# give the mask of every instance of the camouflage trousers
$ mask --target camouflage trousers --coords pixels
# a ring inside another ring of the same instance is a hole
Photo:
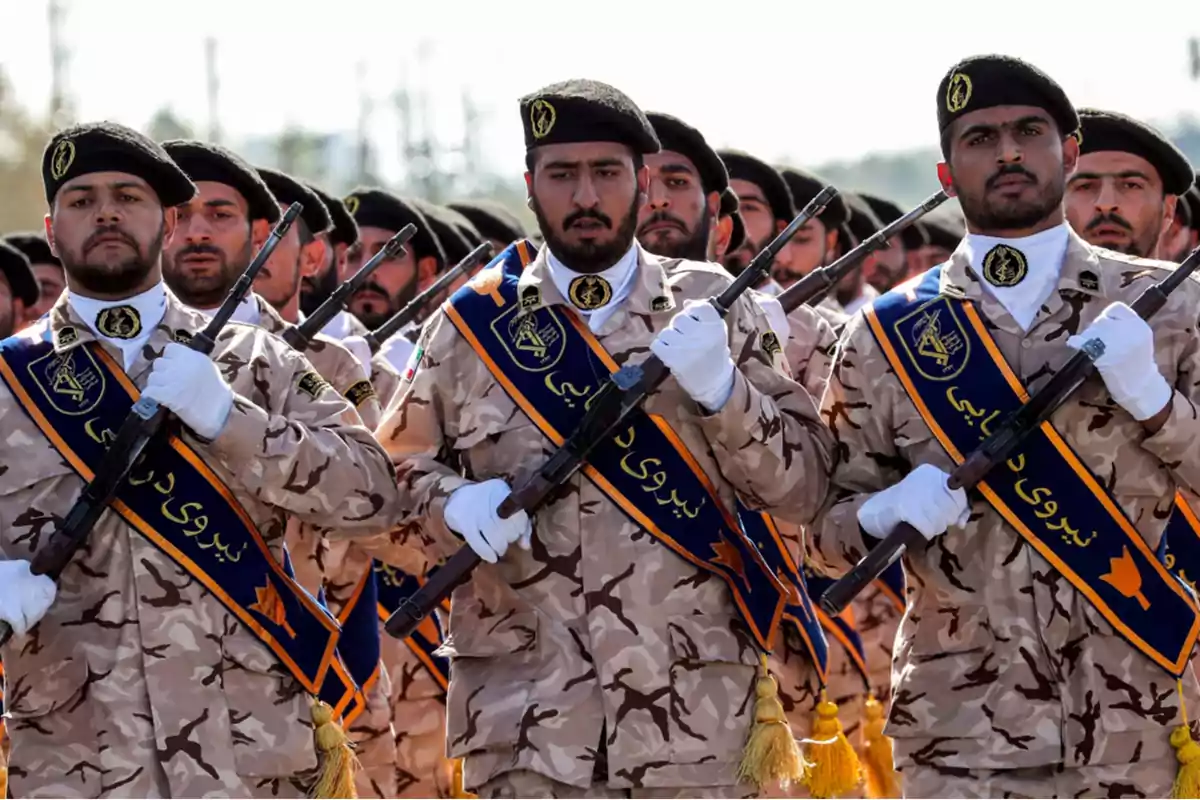
[[[479,798],[659,798],[746,798],[757,796],[753,789],[745,786],[659,788],[611,789],[596,783],[586,789],[559,782],[531,771],[519,770],[498,775],[481,785],[475,792]]]
[[[988,798],[1163,798],[1171,796],[1177,768],[1176,758],[1172,757],[1130,764],[1092,766],[1068,768],[1061,765],[1005,770],[982,770],[908,765],[901,770],[906,797]]]

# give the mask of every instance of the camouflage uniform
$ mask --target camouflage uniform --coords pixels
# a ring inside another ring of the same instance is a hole
[[[10,782],[13,796],[306,796],[317,764],[310,719],[311,699],[265,646],[196,581],[112,511],[106,511],[60,580],[56,603],[26,637],[14,637],[3,650],[12,743]],[[212,444],[192,443],[209,467],[230,487],[276,557],[281,559],[285,521],[293,516],[348,536],[371,535],[390,523],[384,515],[395,501],[395,478],[390,464],[348,403],[329,389],[312,396],[295,388],[312,369],[310,363],[258,328],[231,323],[219,337],[213,358],[236,393],[227,424]],[[0,545],[6,558],[30,558],[70,508],[83,483],[28,418],[5,387],[0,387],[0,464]],[[201,330],[207,318],[185,308],[169,292],[165,315],[127,373],[136,385],[144,385],[154,362],[178,333]],[[89,328],[70,309],[63,296],[35,331],[74,328],[78,346],[95,340]],[[121,353],[104,345],[119,363]]]
[[[1111,625],[977,494],[966,529],[954,528],[907,553],[908,605],[897,640],[889,733],[896,741],[896,761],[908,790],[919,796],[959,796],[965,781],[978,781],[975,791],[1010,791],[1043,797],[1086,784],[1090,793],[1169,795],[1176,767],[1168,735],[1180,718],[1175,681],[1115,633]],[[1200,359],[1195,330],[1200,287],[1188,280],[1152,320],[1159,369],[1176,389],[1168,422],[1153,436],[1112,400],[1098,378],[1088,381],[1052,418],[1051,422],[1116,499],[1153,550],[1160,540],[1176,485],[1200,486],[1200,463],[1192,453],[1200,428],[1196,407]],[[857,510],[871,494],[899,481],[908,469],[927,462],[950,473],[954,464],[926,426],[858,313],[848,325],[822,409],[839,444],[832,502],[814,529],[814,553],[830,570],[843,571],[869,547],[856,519]],[[964,248],[957,250],[942,276],[942,291],[973,300],[1001,353],[1031,392],[1074,353],[1063,342],[1084,328],[1112,301],[1130,302],[1170,266],[1093,248],[1071,233],[1058,284],[1026,333],[972,275]],[[1200,708],[1196,679],[1189,670],[1182,681],[1188,706]]]
[[[326,605],[334,615],[340,615],[350,599],[364,572],[371,569],[371,559],[357,542],[328,542],[320,528],[293,517],[288,519],[285,540],[299,584],[315,596],[324,587]],[[381,663],[379,676],[366,691],[367,707],[346,730],[354,743],[360,767],[356,780],[359,797],[391,797],[395,795],[395,761],[388,703],[391,687],[387,672]],[[318,333],[303,354],[335,391],[344,396],[355,385],[367,378],[359,360],[335,340]],[[291,326],[262,297],[256,297],[259,311],[259,327],[280,337]],[[381,412],[378,399],[369,394],[355,406],[368,430],[374,430],[380,420]]]
[[[580,472],[535,513],[532,550],[510,549],[498,565],[483,564],[454,594],[445,651],[453,660],[448,702],[449,755],[465,758],[465,786],[490,796],[614,790],[681,789],[685,795],[744,793],[734,776],[752,717],[756,653],[723,583],[673,553],[634,523]],[[441,310],[423,329],[419,369],[377,434],[397,465],[410,542],[419,540],[429,557],[446,556],[463,545],[442,521],[447,496],[468,481],[499,477],[514,485],[543,461],[551,446],[515,405]],[[830,441],[810,396],[786,377],[781,352],[770,358],[760,349],[767,318],[748,298],[741,298],[727,318],[735,362],[739,365],[730,399],[719,412],[706,416],[672,379],[648,399],[645,411],[665,417],[728,505],[736,493],[757,507],[806,523],[824,494]],[[638,248],[638,273],[628,298],[595,334],[618,364],[645,357],[648,345],[688,298],[710,298],[730,283],[729,276],[714,265],[663,260]],[[520,286],[539,288],[538,306],[566,304],[550,278],[544,249],[523,273]]]

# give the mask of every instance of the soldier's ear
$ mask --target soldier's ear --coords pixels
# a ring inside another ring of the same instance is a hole
[[[302,277],[313,277],[325,262],[325,242],[319,237],[303,246],[301,253],[300,273]]]
[[[163,237],[162,243],[163,249],[171,244],[178,220],[178,209],[175,207],[164,208]]]
[[[940,162],[937,166],[937,177],[943,189],[951,197],[955,197],[956,194],[950,169],[947,162]]]
[[[419,287],[426,285],[434,281],[437,278],[438,262],[435,256],[425,256],[418,260],[417,265],[417,279]]]
[[[265,219],[256,219],[251,222],[250,233],[251,243],[253,250],[257,252],[262,247],[269,235],[271,228],[270,223]]]
[[[44,217],[44,226],[46,239],[52,253],[57,257],[61,258],[57,249],[54,234],[51,214],[47,213]]]
[[[711,261],[719,261],[727,254],[733,231],[733,216],[719,216],[712,230],[708,255]]]

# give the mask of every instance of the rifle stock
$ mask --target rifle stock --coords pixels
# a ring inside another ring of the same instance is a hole
[[[141,454],[162,429],[170,416],[169,410],[144,394],[133,406],[108,449],[92,480],[87,483],[61,524],[54,532],[45,546],[32,555],[31,572],[57,579],[83,544]],[[290,206],[276,225],[261,249],[234,285],[219,308],[203,329],[187,342],[189,348],[208,355],[214,350],[217,337],[248,293],[255,277],[303,209],[298,201]],[[11,638],[13,631],[8,622],[0,621],[0,647]]]
[[[579,470],[594,446],[610,437],[624,419],[669,377],[670,371],[658,357],[651,355],[640,364],[620,368],[589,400],[590,408],[578,427],[533,476],[526,480],[507,496],[497,509],[497,514],[505,520],[520,511],[531,512],[544,503],[547,497]],[[406,638],[460,584],[467,580],[482,559],[468,546],[463,546],[443,565],[434,570],[424,585],[402,602],[385,623],[385,630],[395,638]],[[778,236],[769,243],[728,287],[710,301],[723,318],[743,293],[761,280],[779,252],[806,222],[818,215],[837,192],[832,187],[825,187]]]
[[[1071,357],[1021,408],[1010,414],[996,430],[951,473],[947,482],[950,488],[973,489],[996,466],[1005,462],[1030,433],[1038,429],[1095,371],[1094,362],[1104,351],[1104,342],[1093,338]],[[901,523],[876,545],[845,575],[833,583],[820,599],[821,608],[829,614],[838,614],[909,547],[924,542],[924,536],[910,524]],[[1135,300],[1131,307],[1145,321],[1162,308],[1171,292],[1200,266],[1200,248],[1196,248],[1180,265],[1161,281],[1145,289]]]

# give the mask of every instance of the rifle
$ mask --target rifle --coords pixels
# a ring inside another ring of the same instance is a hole
[[[170,416],[170,411],[143,394],[132,407],[95,473],[45,546],[33,554],[30,571],[57,580],[78,549],[84,545],[91,531],[147,446],[165,426]],[[258,253],[231,289],[220,307],[203,330],[188,340],[187,347],[207,355],[214,350],[217,337],[251,289],[253,280],[302,210],[302,204],[292,203],[283,215]],[[8,622],[0,621],[0,647],[11,638],[13,631]]]
[[[506,520],[519,511],[532,512],[579,470],[594,447],[611,436],[634,410],[668,378],[670,370],[653,354],[639,364],[622,367],[589,400],[590,408],[577,429],[531,478],[507,496],[497,509],[498,516]],[[467,580],[481,559],[470,546],[463,546],[443,565],[430,572],[425,584],[402,602],[385,623],[385,630],[395,638],[407,638],[459,583]],[[728,287],[709,301],[723,318],[742,294],[762,280],[778,253],[804,224],[819,214],[838,192],[828,185],[810,201],[795,219],[766,246]]]
[[[414,298],[392,317],[375,330],[370,332],[364,336],[372,354],[377,353],[384,342],[415,319],[421,308],[458,277],[492,256],[494,248],[488,241],[477,246],[458,263],[442,275],[430,286]]]
[[[404,244],[415,235],[418,229],[413,223],[408,223],[386,243],[382,249],[377,253],[350,278],[339,285],[334,291],[316,310],[297,326],[290,326],[283,332],[282,337],[287,344],[299,352],[307,350],[313,338],[327,325],[330,320],[345,308],[352,294],[362,287],[366,280],[386,259],[400,256],[404,251]]]
[[[887,247],[890,240],[949,199],[945,190],[940,190],[925,200],[918,206],[870,236],[853,249],[831,264],[814,270],[789,287],[777,297],[786,314],[803,304],[814,305],[835,289],[838,283],[873,252]]]
[[[949,488],[970,490],[983,480],[993,468],[1005,462],[1022,442],[1068,400],[1071,394],[1094,373],[1094,363],[1105,351],[1104,343],[1099,338],[1089,340],[1020,408],[1010,414],[997,429],[952,472],[948,480]],[[829,614],[838,614],[864,589],[911,546],[926,540],[914,526],[901,522],[844,576],[833,583],[820,599],[820,606]],[[1163,280],[1145,289],[1133,302],[1132,309],[1144,320],[1150,319],[1165,303],[1170,293],[1185,281],[1200,264],[1200,248],[1197,248]]]

